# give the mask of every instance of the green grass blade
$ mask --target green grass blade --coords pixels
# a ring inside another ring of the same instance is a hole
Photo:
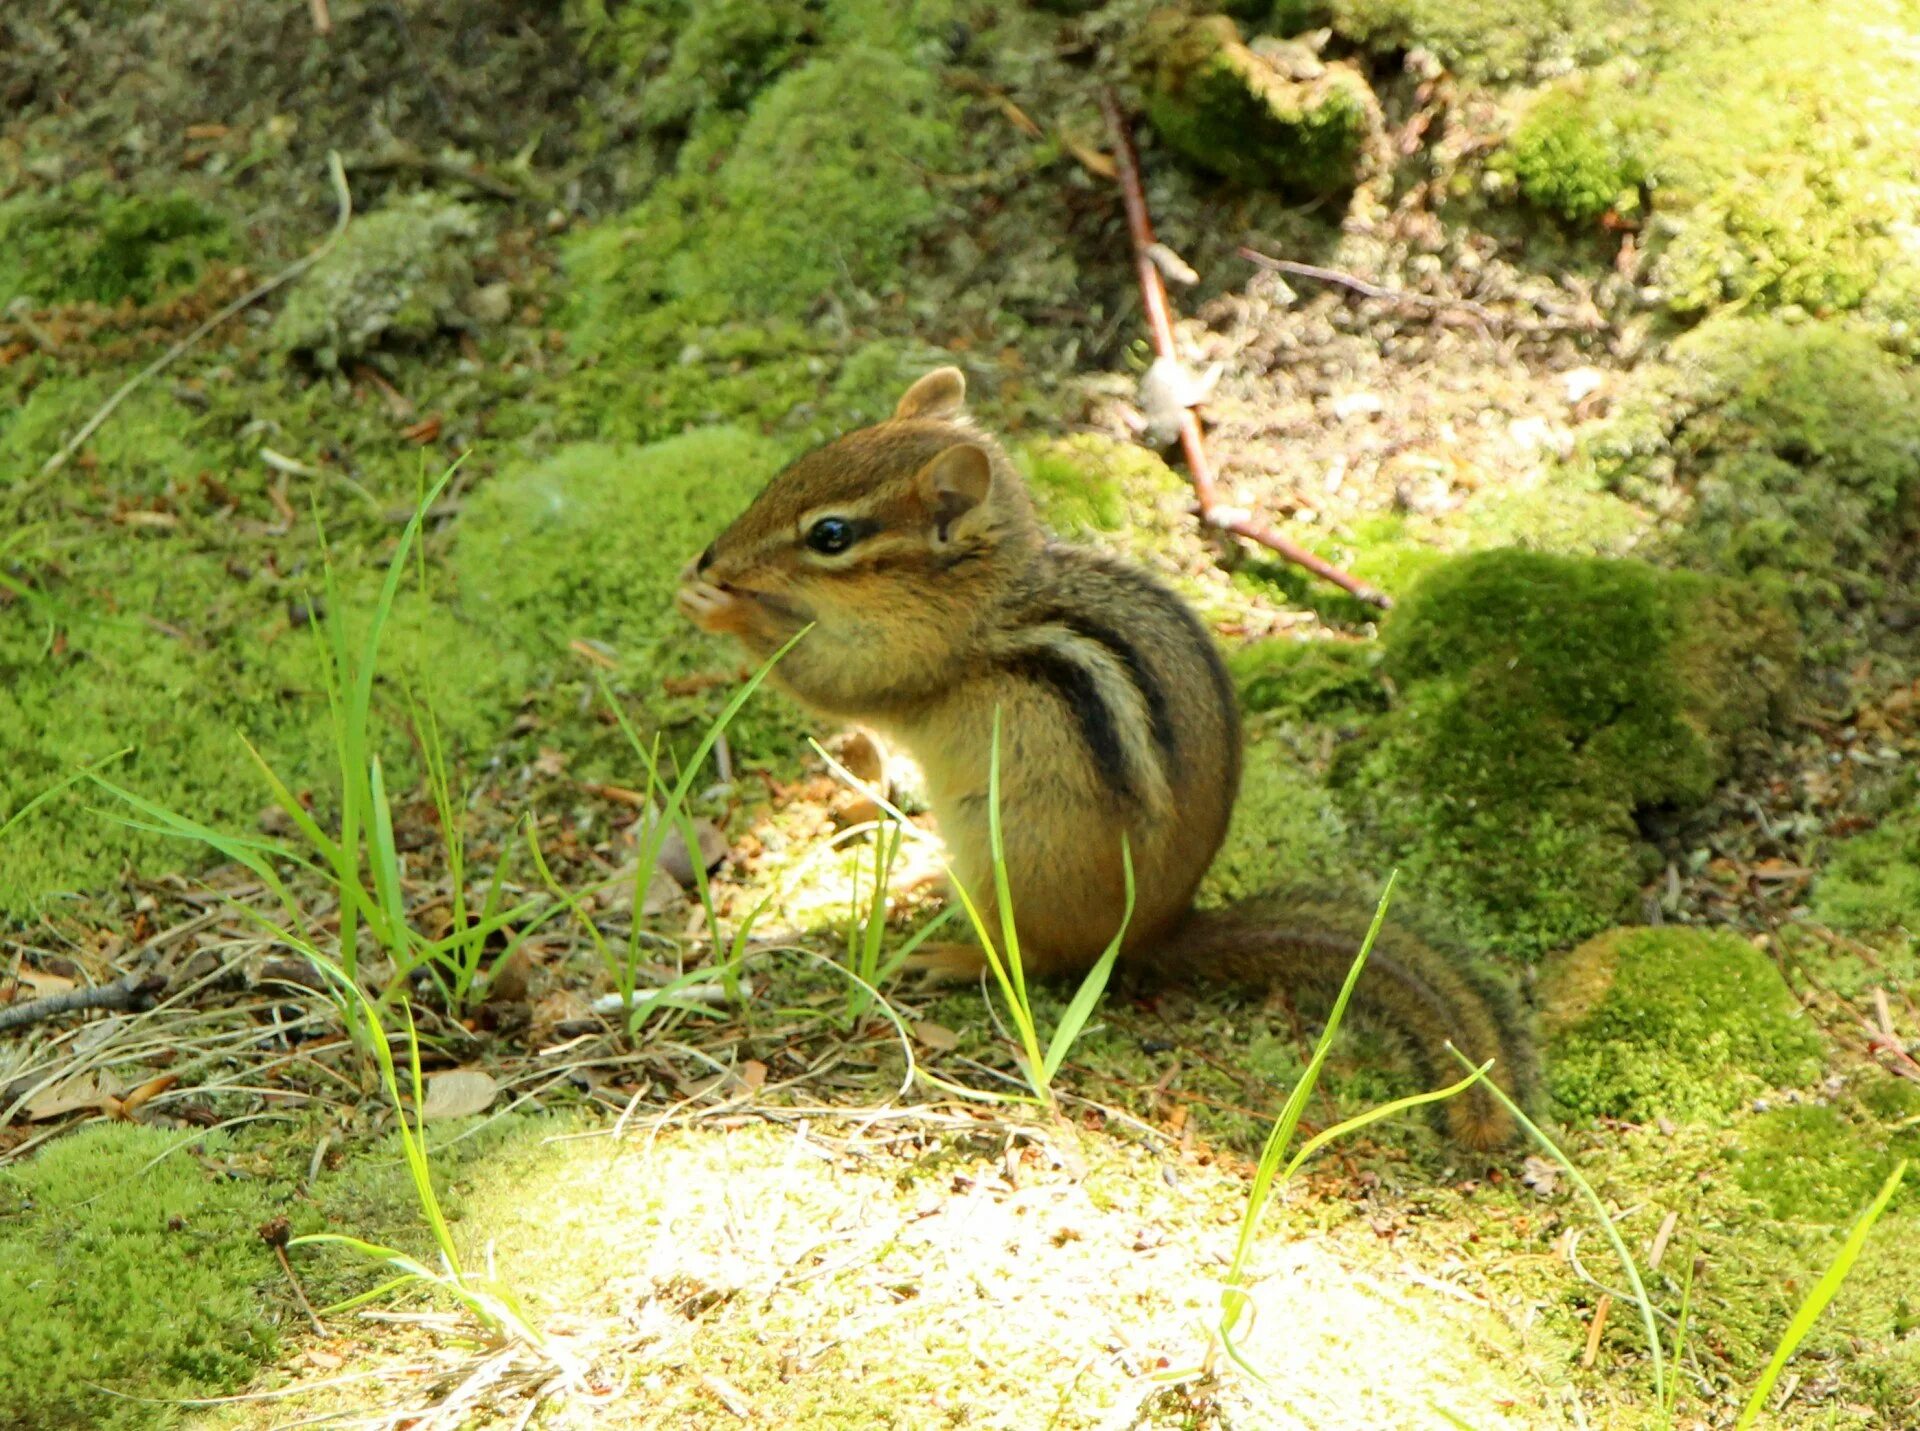
[[[1397,870],[1389,876],[1368,929],[1305,1070],[1290,1092],[1263,1148],[1222,1295],[1222,1315],[1219,1331],[1223,1344],[1230,1345],[1230,1336],[1248,1302],[1240,1287],[1259,1221],[1282,1168],[1281,1160],[1294,1135],[1335,1038],[1355,988],[1382,928],[1397,878]]]
[[[274,859],[304,864],[292,851],[272,842],[227,834],[180,815],[90,771],[85,774],[94,784],[147,817],[146,822],[116,815],[111,817],[129,826],[176,838],[199,842],[255,873],[287,907],[292,901],[272,863]]]
[[[431,1275],[423,1269],[420,1273],[410,1272],[391,1279],[363,1292],[320,1308],[319,1315],[332,1316],[347,1312],[383,1299],[402,1288],[420,1282],[431,1282]]]
[[[1653,1363],[1656,1403],[1664,1405],[1667,1397],[1663,1344],[1657,1330],[1652,1302],[1645,1289],[1638,1267],[1605,1204],[1591,1184],[1556,1143],[1495,1083],[1488,1081],[1483,1084],[1489,1094],[1502,1104],[1530,1136],[1566,1173],[1592,1209],[1622,1266],[1636,1301]],[[1475,1067],[1465,1055],[1449,1044],[1448,1050],[1464,1067]]]
[[[404,962],[407,923],[402,880],[389,800],[385,789],[382,763],[376,754],[369,763],[369,855],[377,894],[391,935],[389,951],[397,962]]]
[[[961,913],[959,907],[950,905],[937,913],[917,930],[912,933],[881,967],[878,981],[883,983],[892,976],[923,943]]]
[[[94,770],[121,758],[131,752],[134,747],[128,746],[67,777],[27,801],[5,820],[0,822],[0,839],[4,839],[8,833],[23,823],[36,811],[73,786],[94,777]]]
[[[1903,1158],[1889,1175],[1876,1197],[1850,1230],[1838,1254],[1795,1313],[1736,1424],[1736,1431],[1745,1431],[1754,1425],[1786,1364],[1838,1290],[1858,1258],[1868,1236],[1904,1180],[1908,1162]]]
[[[341,852],[338,845],[320,827],[302,803],[285,784],[246,735],[240,734],[239,739],[265,778],[276,805],[285,812],[296,827],[326,862],[337,870],[341,862]]]
[[[1122,922],[1098,961],[1083,980],[1054,1030],[1042,1066],[1042,1076],[1049,1085],[1084,1028],[1107,985],[1133,914],[1136,891],[1129,842],[1123,834],[1122,841],[1125,900]]]
[[[1279,1178],[1283,1182],[1291,1178],[1311,1155],[1327,1144],[1370,1125],[1414,1108],[1444,1101],[1461,1093],[1482,1079],[1494,1063],[1490,1060],[1464,1078],[1444,1088],[1395,1099],[1338,1123],[1307,1140],[1287,1163]]]
[[[997,984],[1008,1005],[1008,1011],[1020,1035],[1027,1078],[1034,1096],[1043,1102],[1049,1101],[1049,1094],[1041,1075],[1043,1060],[1031,1009],[1022,999],[987,927],[984,917],[963,882],[954,877],[952,887],[970,923]]]
[[[1003,943],[1002,948],[1020,1009],[1025,1013],[1027,1027],[1031,1026],[1031,1007],[1024,977],[1007,871],[1001,815],[1000,782],[1001,712],[996,706],[991,733],[988,805],[990,844],[996,902]]]
[[[478,944],[497,931],[529,917],[543,907],[539,901],[526,901],[506,911],[495,913],[485,913],[467,926],[465,930],[421,945],[421,952],[437,960],[448,956],[463,944]]]
[[[685,765],[669,797],[669,810],[684,802],[692,784],[721,735],[747,701],[771,673],[777,664],[812,628],[811,623],[797,632],[760,666],[729,701],[719,716],[709,727],[691,758]]]
[[[530,816],[525,823],[527,842],[537,873],[563,907],[573,914],[594,945],[604,964],[615,977],[619,976],[621,963],[578,897],[568,891],[551,871],[538,844],[537,826]],[[630,998],[632,990],[629,984],[620,991]]]
[[[1697,1255],[1689,1255],[1682,1290],[1680,1310],[1675,1326],[1671,1355],[1671,1362],[1678,1368],[1684,1355],[1690,1316],[1696,1264],[1698,1260]],[[1677,1375],[1672,1378],[1667,1397],[1662,1409],[1670,1420],[1677,1406],[1678,1392],[1681,1378]]]

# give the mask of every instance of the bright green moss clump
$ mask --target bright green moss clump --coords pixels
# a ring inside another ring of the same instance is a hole
[[[1203,904],[1225,904],[1262,894],[1277,888],[1311,882],[1323,888],[1362,886],[1371,873],[1353,867],[1354,841],[1346,818],[1335,799],[1304,758],[1291,750],[1278,733],[1248,743],[1241,787],[1228,836],[1208,872],[1201,894]]]
[[[1072,540],[1129,529],[1148,510],[1184,493],[1184,485],[1160,457],[1143,447],[1089,432],[1060,437],[1039,438],[1022,445],[1012,453],[1034,496],[1040,515],[1051,530]]]
[[[1330,20],[1337,31],[1379,52],[1420,47],[1469,80],[1538,90],[1509,90],[1515,120],[1510,139],[1493,163],[1528,203],[1588,227],[1609,209],[1640,211],[1637,250],[1648,295],[1677,314],[1700,316],[1730,302],[1758,310],[1793,306],[1821,315],[1859,309],[1910,351],[1920,340],[1920,254],[1909,229],[1920,186],[1920,89],[1896,38],[1911,30],[1912,16],[1895,0],[1668,0],[1658,5],[1596,0],[1329,0]]]
[[[1244,45],[1233,22],[1222,15],[1190,20],[1170,13],[1150,23],[1143,43],[1151,54],[1153,70],[1147,108],[1155,128],[1168,143],[1205,168],[1248,185],[1316,195],[1348,191],[1359,181],[1369,141],[1381,125],[1378,103],[1362,75],[1348,64],[1321,62],[1308,46],[1273,42]]]
[[[1730,933],[1673,927],[1617,929],[1553,957],[1543,968],[1539,990],[1547,1083],[1556,1101],[1573,1115],[1648,1121],[1664,1115],[1676,1120],[1723,1115],[1771,1088],[1809,1083],[1820,1075],[1825,1047],[1769,959],[1746,941]]]
[[[1831,1224],[1846,1224],[1871,1200],[1892,1168],[1896,1153],[1830,1105],[1798,1104],[1771,1109],[1742,1123],[1738,1129],[1736,1179],[1742,1189],[1762,1202],[1773,1219]],[[1908,1136],[1900,1152],[1910,1156],[1919,1138]],[[1912,1190],[1907,1187],[1895,1207],[1912,1203]]]
[[[1465,929],[1510,952],[1532,955],[1573,942],[1625,916],[1649,868],[1635,812],[1699,803],[1726,772],[1738,734],[1764,724],[1791,671],[1794,646],[1782,617],[1743,588],[1625,560],[1570,558],[1499,549],[1450,562],[1418,584],[1384,625],[1385,671],[1398,689],[1398,704],[1337,766],[1336,775],[1368,829],[1429,901],[1453,909]]]
[[[869,390],[883,369],[893,396],[915,376],[903,345],[850,341],[845,309],[868,305],[897,278],[912,243],[941,210],[940,190],[930,177],[949,168],[959,150],[953,100],[927,69],[891,49],[849,43],[820,52],[763,89],[745,113],[716,112],[681,147],[675,170],[624,218],[598,225],[578,238],[567,252],[573,287],[568,317],[579,350],[595,363],[574,384],[596,407],[596,424],[609,436],[644,439],[672,435],[696,424],[743,420],[816,430],[853,415],[874,416]]]
[[[1530,107],[1501,156],[1522,194],[1532,203],[1577,224],[1590,222],[1610,211],[1630,212],[1639,206],[1637,189],[1645,175],[1632,141],[1607,112],[1591,103],[1582,91],[1552,90]]]
[[[1628,37],[1621,9],[1600,0],[1376,0],[1329,0],[1330,19],[1339,32],[1381,50],[1426,46],[1451,67],[1478,79],[1522,78],[1533,66],[1544,63],[1591,62]],[[1295,9],[1298,0],[1282,0],[1281,10]]]
[[[935,202],[922,174],[951,153],[952,137],[931,75],[890,52],[854,47],[791,71],[758,99],[742,125],[712,125],[687,144],[677,173],[621,224],[598,227],[575,247],[572,265],[583,288],[575,312],[586,343],[609,351],[636,339],[653,348],[669,338],[677,322],[720,322],[735,313],[752,318],[800,317],[822,295],[884,276],[898,260],[904,243],[933,212]]]
[[[187,286],[199,277],[207,262],[231,252],[231,233],[226,219],[184,192],[114,194],[92,187],[56,197],[17,197],[0,203],[0,309],[19,295],[40,303],[82,301],[115,304],[127,299],[140,304]]]
[[[1877,598],[1887,586],[1886,567],[1900,540],[1920,522],[1911,499],[1920,486],[1920,379],[1859,326],[1792,324],[1775,319],[1713,321],[1674,344],[1669,366],[1655,372],[1638,397],[1588,447],[1600,476],[1626,495],[1671,508],[1679,498],[1685,526],[1674,541],[1676,554],[1694,565],[1756,579],[1785,595],[1809,617]]]
[[[1273,712],[1301,720],[1332,721],[1375,714],[1387,709],[1387,693],[1379,679],[1380,652],[1374,643],[1275,639],[1246,644],[1228,653],[1228,664],[1238,689],[1243,710],[1251,712]]]
[[[798,58],[804,46],[816,40],[822,7],[808,0],[709,0],[685,7],[688,13],[674,22],[671,54],[662,74],[645,87],[641,110],[644,120],[656,125],[687,124],[710,110],[741,109],[775,76]]]
[[[46,1430],[146,1426],[155,1421],[154,1407],[105,1394],[88,1383],[141,1397],[195,1397],[234,1391],[275,1350],[275,1326],[269,1315],[278,1268],[254,1229],[277,1210],[256,1180],[216,1178],[191,1152],[165,1157],[177,1136],[118,1124],[62,1139],[24,1163],[0,1173],[0,1424]]]
[[[90,514],[57,524],[21,519],[0,566],[0,820],[86,763],[132,748],[113,768],[115,779],[179,812],[220,828],[248,833],[270,793],[239,740],[249,737],[295,788],[312,788],[324,803],[333,783],[326,705],[311,616],[326,587],[310,524],[303,520],[273,543],[275,560],[197,479],[211,468],[241,490],[267,472],[232,446],[226,414],[193,409],[151,384],[128,401],[89,445],[93,474],[68,485],[68,499]],[[491,749],[507,725],[524,661],[484,628],[462,624],[438,583],[430,600],[407,582],[383,647],[378,708],[382,719],[405,719],[404,685],[432,706],[456,750]],[[99,889],[131,863],[144,872],[195,866],[205,852],[122,826],[85,808],[101,801],[77,791],[14,831],[0,865],[0,917],[31,912],[56,892]],[[0,470],[37,461],[111,390],[119,375],[108,371],[95,381],[44,382],[0,435]],[[375,518],[356,496],[346,514],[330,516],[340,607],[356,629],[368,609],[397,529]],[[393,780],[407,778],[410,743],[400,739],[385,750]],[[371,452],[360,469],[370,483],[388,475]],[[262,390],[248,388],[236,405],[250,411]],[[137,518],[116,524],[107,515],[123,507]]]
[[[1875,829],[1840,842],[1825,862],[1813,892],[1813,912],[1820,921],[1851,931],[1875,934],[1901,929],[1920,937],[1920,805],[1910,793],[1903,806],[1887,817]]]

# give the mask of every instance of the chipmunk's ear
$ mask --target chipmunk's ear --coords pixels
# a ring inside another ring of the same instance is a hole
[[[946,366],[930,371],[915,382],[901,398],[893,414],[895,419],[913,419],[957,420],[965,415],[965,377],[958,367]]]
[[[993,472],[990,458],[984,449],[972,443],[960,443],[948,448],[930,462],[916,475],[915,486],[935,526],[937,539],[943,542],[950,539],[952,525],[980,507],[990,493],[993,483]]]

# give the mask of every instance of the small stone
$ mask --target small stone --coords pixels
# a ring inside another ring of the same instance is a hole
[[[468,327],[471,321],[464,306],[474,284],[468,247],[478,234],[478,222],[467,207],[421,196],[354,220],[335,246],[297,282],[273,327],[274,340],[283,351],[301,354],[329,372],[388,342],[426,342],[444,329]]]
[[[876,735],[864,729],[857,728],[828,743],[827,748],[855,779],[886,791],[887,753]]]
[[[683,888],[691,888],[695,882],[694,866],[682,831],[676,828],[669,831],[663,840],[659,855],[658,867]],[[725,837],[711,821],[698,818],[693,823],[702,858],[701,863],[703,871],[710,872],[726,857],[728,846]]]

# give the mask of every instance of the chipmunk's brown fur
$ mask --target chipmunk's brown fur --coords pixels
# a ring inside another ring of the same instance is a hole
[[[955,875],[994,926],[987,790],[994,715],[999,712],[1001,824],[1015,921],[1026,968],[1041,975],[1084,972],[1110,942],[1124,912],[1123,834],[1131,854],[1137,891],[1122,962],[1199,979],[1284,987],[1330,1005],[1368,922],[1364,908],[1299,899],[1196,914],[1190,902],[1226,831],[1239,780],[1240,736],[1234,689],[1208,634],[1180,600],[1131,564],[1047,540],[1022,482],[996,444],[967,419],[959,370],[943,367],[915,382],[890,419],[799,457],[685,572],[677,604],[691,619],[765,657],[810,621],[814,629],[785,656],[771,678],[816,710],[870,724],[919,760]],[[1431,1076],[1450,1073],[1446,1040],[1476,1059],[1494,1057],[1509,1088],[1527,1077],[1528,1050],[1499,994],[1416,938],[1385,931],[1356,990],[1356,1004],[1403,1034]],[[1478,1149],[1510,1142],[1513,1121],[1493,1098],[1478,1090],[1448,1103],[1452,1135]],[[944,950],[950,972],[980,968],[978,949]]]

